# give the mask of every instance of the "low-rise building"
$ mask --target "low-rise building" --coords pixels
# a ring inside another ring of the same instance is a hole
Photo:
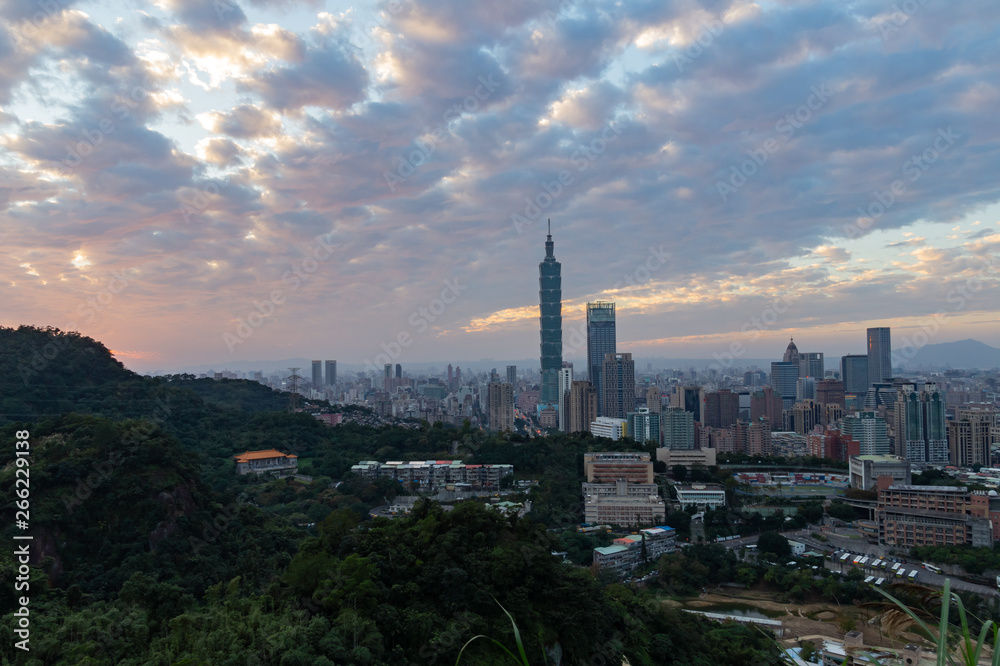
[[[710,448],[695,450],[682,450],[666,448],[657,448],[657,460],[665,464],[668,470],[675,465],[683,465],[689,468],[695,465],[702,465],[708,467],[716,465],[716,449]]]
[[[458,460],[431,460],[429,461],[389,461],[382,463],[375,461],[362,461],[351,468],[351,472],[370,479],[385,477],[390,478],[404,484],[413,484],[418,491],[430,491],[444,489],[449,485],[466,484],[473,490],[492,490],[499,489],[502,479],[507,476],[513,474],[513,466],[508,464],[466,464]]]
[[[889,477],[881,477],[878,486],[877,518],[879,529],[879,544],[904,547],[925,546],[947,546],[969,544],[973,546],[990,547],[997,539],[991,521],[994,515],[1000,518],[1000,510],[995,515],[991,510],[990,495],[982,492],[973,492],[964,487],[954,486],[923,486],[892,484]]]
[[[852,488],[867,490],[876,490],[878,478],[884,476],[891,477],[892,483],[906,485],[911,484],[911,465],[910,461],[899,456],[891,455],[859,455],[850,457],[849,466],[850,484]]]
[[[657,484],[631,484],[624,480],[620,480],[612,484],[583,484],[585,522],[593,524],[606,523],[625,526],[650,525],[662,521],[666,514],[666,507],[658,492]]]
[[[244,453],[233,456],[236,463],[236,472],[240,475],[255,473],[273,472],[279,476],[291,475],[297,472],[298,459],[296,455],[283,453],[274,449],[269,450],[248,451]]]
[[[682,510],[693,505],[701,510],[721,507],[726,505],[725,492],[722,486],[718,484],[700,484],[696,483],[688,485],[674,485],[677,496],[677,500]]]
[[[653,483],[654,479],[653,464],[650,458],[650,454],[645,452],[589,452],[584,454],[584,472],[588,482],[594,482],[613,483],[620,479],[624,479],[634,484],[638,483],[645,484]]]
[[[609,568],[620,574],[624,574],[643,563],[643,548],[645,548],[645,562],[655,562],[661,555],[674,552],[676,540],[676,530],[668,526],[659,526],[640,530],[635,534],[614,540],[611,546],[595,548],[593,552],[593,563],[600,568]]]

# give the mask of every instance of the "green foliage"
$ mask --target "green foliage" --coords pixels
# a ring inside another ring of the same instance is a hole
[[[983,547],[973,547],[967,544],[955,546],[932,546],[916,547],[911,550],[913,557],[922,561],[934,563],[960,566],[967,572],[974,575],[982,574],[986,569],[1000,569],[1000,550]]]
[[[786,558],[791,556],[791,547],[788,542],[788,539],[776,531],[767,531],[761,533],[758,540],[758,550],[762,555],[769,554],[777,558]]]
[[[833,501],[827,510],[827,511],[831,517],[847,522],[852,522],[857,518],[855,509],[851,506],[842,502]]]

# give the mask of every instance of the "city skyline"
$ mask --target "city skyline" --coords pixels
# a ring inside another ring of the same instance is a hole
[[[10,185],[0,203],[2,326],[53,326],[99,339],[136,371],[288,356],[368,360],[386,352],[393,364],[467,358],[528,359],[537,334],[538,301],[530,282],[547,218],[557,223],[566,289],[562,299],[564,340],[585,329],[585,303],[615,301],[618,346],[640,357],[711,358],[739,345],[745,358],[767,358],[790,335],[831,358],[865,351],[856,331],[891,326],[895,343],[975,339],[1000,348],[1000,196],[995,101],[1000,98],[1000,66],[989,56],[1000,8],[984,0],[953,8],[926,3],[898,16],[883,7],[832,3],[676,4],[652,8],[596,1],[469,7],[461,4],[221,3],[198,10],[176,0],[130,6],[84,1],[5,11],[4,41],[19,44],[0,83],[3,160]]]

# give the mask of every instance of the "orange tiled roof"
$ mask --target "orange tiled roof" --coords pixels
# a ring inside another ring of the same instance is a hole
[[[234,456],[236,462],[247,462],[251,460],[255,460],[275,458],[297,458],[297,456],[293,454],[286,454],[276,450],[275,448],[270,450],[247,451],[243,454],[238,454]]]

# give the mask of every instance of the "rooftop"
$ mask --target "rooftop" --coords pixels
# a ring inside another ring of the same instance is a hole
[[[247,451],[244,453],[233,456],[237,462],[244,462],[252,460],[256,460],[276,458],[297,458],[297,456],[293,454],[286,454],[274,449],[269,450]]]

